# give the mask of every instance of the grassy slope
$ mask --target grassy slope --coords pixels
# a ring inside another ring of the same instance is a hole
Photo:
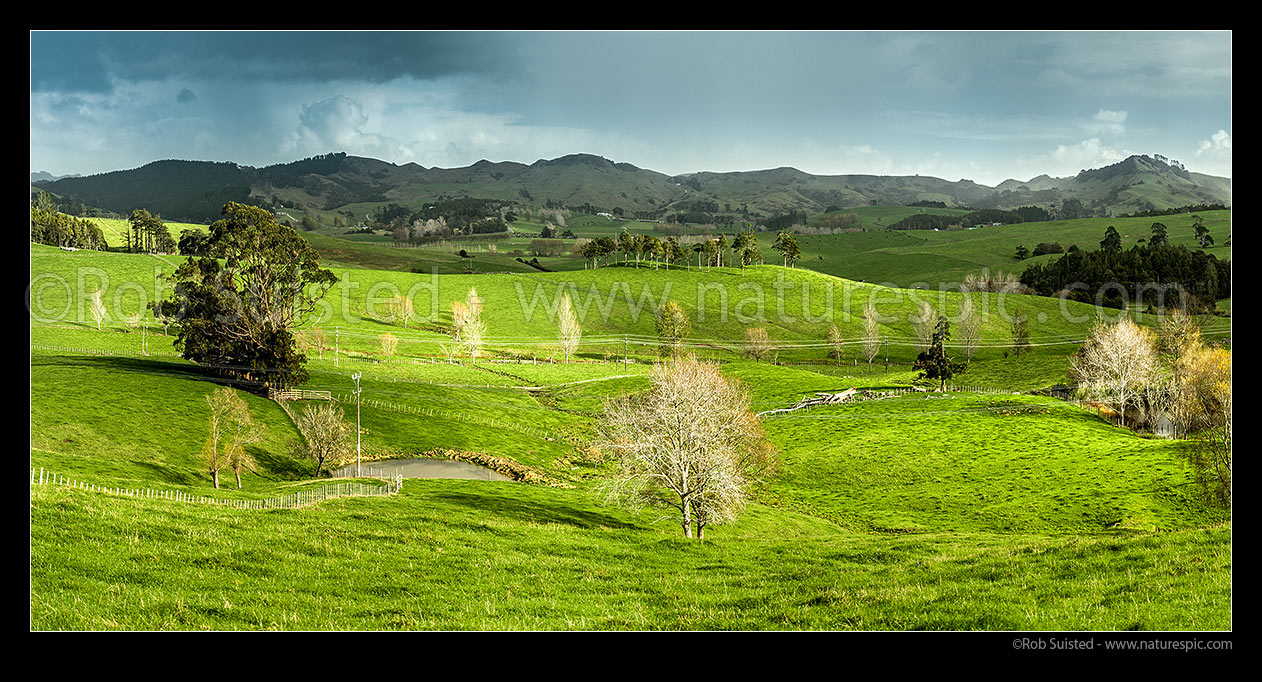
[[[108,245],[113,248],[123,248],[126,243],[126,235],[130,228],[130,222],[126,219],[98,218],[89,219],[99,225]],[[178,241],[183,231],[190,230],[205,233],[209,230],[207,225],[172,222],[165,222],[172,237]]]
[[[881,228],[916,212],[962,214],[958,209],[921,209],[897,206],[874,206],[843,210],[859,214],[867,231],[828,235],[799,235],[798,240],[803,252],[799,267],[854,280],[885,283],[892,286],[936,289],[939,283],[958,283],[968,274],[988,270],[1020,273],[1028,264],[1054,259],[1052,254],[1021,262],[1013,257],[1018,244],[1033,250],[1040,242],[1058,242],[1066,248],[1073,243],[1084,249],[1095,249],[1110,224],[1121,232],[1125,249],[1150,236],[1152,222],[1161,222],[1169,228],[1170,243],[1197,248],[1189,214],[1144,218],[1098,218],[985,227],[958,231],[887,231]],[[424,272],[435,266],[440,273],[477,272],[531,272],[535,270],[516,261],[509,253],[517,249],[529,261],[529,238],[496,239],[498,256],[480,252],[489,240],[452,240],[453,250],[464,248],[477,256],[469,261],[437,249],[394,250],[385,244],[350,240],[308,233],[308,237],[330,263],[363,268],[405,270],[419,265]],[[566,225],[581,237],[617,236],[621,231],[653,233],[652,224],[573,214]],[[1212,211],[1201,213],[1217,244],[1206,251],[1220,258],[1230,258],[1230,211]],[[569,256],[539,258],[548,270],[582,270],[583,261]],[[774,234],[759,234],[766,263],[780,263],[780,255],[770,249]],[[522,220],[517,229],[532,231],[542,227]]]
[[[694,320],[691,338],[698,351],[728,360],[738,356],[746,328],[763,325],[781,347],[781,360],[824,361],[825,351],[820,345],[830,320],[838,325],[848,344],[848,360],[859,354],[863,302],[872,299],[881,317],[881,335],[892,361],[909,365],[915,355],[911,319],[923,299],[948,316],[957,315],[963,298],[960,294],[879,288],[799,269],[763,266],[740,271],[731,267],[709,271],[611,267],[590,271],[485,275],[434,275],[403,272],[333,268],[342,281],[329,292],[317,322],[331,342],[335,329],[341,337],[340,349],[376,356],[381,334],[389,332],[401,338],[401,356],[446,356],[440,348],[450,324],[450,304],[475,287],[484,304],[489,349],[494,353],[544,357],[557,354],[555,318],[548,312],[562,290],[570,290],[583,324],[585,343],[579,354],[588,359],[622,356],[622,335],[631,334],[630,353],[650,359],[654,348],[636,343],[636,336],[654,340],[653,309],[668,298],[681,304]],[[983,319],[983,344],[969,382],[1028,389],[1061,382],[1067,356],[1076,350],[1074,342],[1085,338],[1097,311],[1090,306],[1037,296],[979,297],[976,306]],[[50,317],[66,309],[72,321],[87,321],[86,293],[108,280],[106,298],[113,323],[139,307],[141,298],[170,288],[158,275],[172,270],[178,257],[158,258],[125,254],[76,252],[71,255],[50,247],[32,245],[32,272],[43,273],[35,310]],[[1003,358],[1011,342],[1011,317],[1018,308],[1029,317],[1032,353],[1010,363]],[[393,293],[410,293],[415,301],[415,320],[408,330],[387,323],[384,303]],[[1226,319],[1207,320],[1217,336],[1230,326]],[[1151,316],[1137,314],[1139,323],[1153,323]]]
[[[570,490],[448,481],[410,481],[396,500],[338,500],[304,512],[236,512],[197,506],[123,500],[72,491],[32,491],[32,627],[37,628],[682,628],[1209,629],[1230,627],[1230,527],[1210,529],[1224,518],[1179,492],[1187,481],[1175,444],[1138,438],[1068,404],[1021,397],[1047,413],[992,414],[1006,396],[879,401],[769,420],[767,430],[782,452],[784,471],[736,525],[716,528],[705,546],[681,541],[673,524],[604,507],[590,489],[595,471],[570,462],[571,446],[504,427],[519,423],[587,439],[602,395],[644,388],[644,365],[436,365],[342,359],[335,369],[329,356],[312,362],[312,387],[347,392],[351,368],[364,370],[365,399],[467,415],[421,418],[374,405],[364,408],[365,446],[371,456],[404,455],[443,445],[479,449],[537,466],[579,487]],[[101,357],[36,349],[32,357],[32,463],[98,482],[208,489],[194,458],[204,427],[202,396],[214,386],[184,361],[167,357]],[[796,369],[741,361],[725,368],[753,388],[758,409],[785,406],[810,391],[906,383],[911,373],[839,366]],[[541,314],[527,321],[515,305],[515,282],[554,284],[565,275],[441,277],[440,299],[460,297],[471,284],[487,299],[490,327],[520,349],[543,348],[555,328]],[[247,478],[246,494],[263,494],[301,482],[304,468],[283,454],[296,434],[274,403],[250,397],[251,409],[270,429],[259,474]],[[32,246],[32,268],[75,280],[75,265],[100,269],[115,286],[152,276],[152,257],[72,253]],[[32,344],[135,354],[139,336],[79,322],[31,326]],[[1005,362],[996,348],[972,369],[1003,384],[1037,383],[1063,371],[1064,348]],[[823,276],[768,267],[746,272],[669,274],[680,290],[718,279],[772,283],[777,272],[810,284]],[[360,318],[341,330],[341,347],[369,357],[381,329],[414,335],[413,352],[424,350],[424,335]],[[347,307],[360,311],[375,282],[415,283],[415,274],[354,271]],[[667,274],[612,268],[574,274],[604,290],[629,276],[664,285]],[[652,329],[617,303],[607,323],[592,320],[588,332]],[[737,338],[745,325],[712,319],[697,328],[700,338]],[[1081,332],[1078,324],[1051,321],[1032,328],[1032,336],[1061,337]],[[637,375],[525,393],[504,386],[554,384],[628,373]],[[818,325],[783,324],[772,333],[777,339],[816,333]],[[468,414],[498,419],[499,427],[467,418]],[[1025,379],[1013,368],[1030,363]]]
[[[32,490],[31,616],[33,629],[994,629],[1023,630],[1230,629],[1230,530],[1223,528],[1162,534],[1054,538],[1023,535],[949,535],[861,537],[840,533],[805,516],[755,506],[735,525],[715,529],[704,545],[677,538],[674,525],[609,509],[590,494],[502,483],[410,480],[395,499],[343,499],[302,511],[238,512],[193,505],[125,500],[67,490]]]
[[[992,273],[1000,271],[1021,273],[1029,263],[1055,259],[1053,254],[1021,262],[1013,257],[1018,244],[1033,250],[1040,242],[1058,242],[1066,249],[1073,243],[1086,250],[1096,249],[1108,226],[1115,226],[1122,236],[1123,248],[1128,248],[1151,236],[1151,223],[1160,222],[1167,226],[1170,243],[1197,248],[1190,213],[1152,218],[1100,218],[981,227],[973,230],[945,231],[920,230],[879,233],[853,233],[798,237],[803,253],[801,266],[842,277],[906,287],[919,283],[932,289],[940,282],[960,282],[967,273],[980,273],[984,267]],[[1231,257],[1231,247],[1225,246],[1231,235],[1230,211],[1209,211],[1201,214],[1217,245],[1205,251],[1222,259]],[[769,249],[773,240],[769,236],[762,241],[767,262],[779,262],[779,255]]]

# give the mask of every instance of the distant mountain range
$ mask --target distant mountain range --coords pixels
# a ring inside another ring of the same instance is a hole
[[[672,176],[587,154],[576,154],[530,163],[480,161],[463,168],[428,168],[412,163],[398,165],[378,160],[335,153],[257,169],[228,162],[164,160],[133,169],[82,177],[32,173],[32,186],[85,204],[123,215],[142,207],[173,221],[202,222],[216,219],[224,202],[232,201],[282,205],[316,211],[348,210],[362,216],[380,204],[393,203],[415,208],[436,199],[467,197],[512,201],[526,205],[590,206],[607,212],[619,207],[626,215],[647,214],[658,216],[694,212],[754,219],[796,211],[809,214],[862,205],[906,205],[918,202],[940,202],[949,207],[1010,209],[1033,204],[1054,210],[1067,200],[1077,200],[1090,214],[1102,216],[1204,203],[1231,204],[1231,179],[1193,173],[1163,157],[1133,156],[1118,163],[1062,179],[1041,175],[1026,181],[1008,180],[992,188],[968,180],[948,181],[927,176],[813,175],[789,167],[745,172],[702,172]]]
[[[42,181],[53,181],[65,178],[81,177],[80,175],[76,174],[61,176],[56,176],[48,172],[43,171],[33,172],[30,175],[31,184]]]

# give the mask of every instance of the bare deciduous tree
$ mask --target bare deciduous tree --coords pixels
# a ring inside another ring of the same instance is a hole
[[[460,347],[464,345],[465,332],[470,320],[470,314],[468,308],[465,303],[458,301],[453,301],[451,305],[452,309],[452,329],[451,334],[452,344],[443,346],[449,356],[449,361],[452,359],[455,353]]]
[[[318,358],[322,360],[322,352],[327,343],[326,334],[319,328],[313,328],[308,330],[305,336],[309,344],[317,350]]]
[[[318,478],[325,466],[333,468],[344,463],[353,451],[349,436],[351,430],[344,420],[344,414],[341,408],[332,403],[328,403],[309,407],[298,413],[295,423],[303,437],[303,442],[296,446],[296,455],[314,461],[316,465],[316,474]]]
[[[673,301],[668,301],[658,309],[655,318],[655,327],[659,340],[659,351],[661,355],[678,355],[681,350],[683,341],[689,336],[691,322],[688,315],[680,305]]]
[[[98,326],[98,332],[101,328],[101,325],[106,316],[106,308],[103,301],[103,293],[99,288],[90,294],[89,303],[89,311]]]
[[[398,338],[391,333],[387,332],[379,336],[380,349],[383,357],[388,360],[394,355],[397,349],[399,342]]]
[[[391,298],[388,308],[392,324],[401,324],[406,330],[409,319],[413,316],[414,311],[414,304],[411,298],[402,294],[398,294]]]
[[[1201,347],[1189,360],[1183,388],[1194,405],[1195,421],[1198,430],[1191,460],[1197,480],[1205,492],[1224,506],[1230,506],[1232,489],[1231,437],[1232,433],[1231,356],[1229,351]]]
[[[836,324],[831,324],[828,328],[826,335],[826,342],[829,348],[828,355],[840,364],[844,357],[844,340],[840,331]]]
[[[915,346],[917,353],[928,352],[932,342],[936,317],[929,302],[921,301],[916,312],[910,316],[916,341]]]
[[[1107,404],[1120,414],[1121,425],[1126,425],[1126,410],[1137,406],[1137,400],[1156,377],[1158,362],[1156,341],[1151,331],[1137,325],[1127,317],[1113,323],[1098,321],[1092,330],[1090,336],[1077,355],[1071,361],[1071,370],[1084,393]]]
[[[253,462],[244,447],[261,439],[263,428],[255,423],[244,400],[231,388],[221,386],[205,397],[211,411],[209,422],[209,434],[202,450],[203,463],[211,475],[215,489],[219,487],[219,470],[231,466],[237,474],[237,485],[241,487],[240,470]]]
[[[569,293],[565,291],[561,298],[558,309],[558,323],[560,339],[560,345],[567,364],[570,358],[577,350],[581,338],[582,330],[576,313],[573,308]]]
[[[735,380],[726,378],[715,364],[700,362],[694,357],[681,357],[655,367],[651,374],[652,387],[646,394],[606,399],[601,424],[601,448],[612,454],[616,471],[601,486],[608,499],[638,508],[649,506],[674,509],[685,536],[703,538],[705,526],[735,519],[744,507],[750,487],[775,469],[774,451],[766,439],[759,419],[751,410],[749,393]]]
[[[1198,325],[1180,309],[1174,309],[1163,313],[1158,332],[1157,343],[1162,371],[1146,391],[1144,403],[1149,413],[1158,419],[1163,416],[1168,419],[1175,437],[1184,437],[1193,427],[1197,417],[1196,392],[1188,385],[1190,365],[1204,349]]]
[[[1023,354],[1028,353],[1030,349],[1028,317],[1024,314],[1020,308],[1017,308],[1014,313],[1011,324],[1012,348],[1011,353],[1015,356],[1019,356]]]
[[[483,302],[477,293],[475,288],[470,288],[465,303],[453,302],[453,319],[456,325],[458,335],[454,339],[467,349],[475,364],[478,352],[483,347],[486,327],[482,319]]]
[[[967,361],[971,362],[979,345],[981,323],[980,318],[975,309],[972,297],[966,295],[961,307],[961,317],[959,325],[959,341]]]
[[[869,367],[880,350],[880,325],[874,303],[869,300],[864,303],[864,323],[863,350]]]
[[[747,355],[756,361],[760,361],[764,357],[773,349],[773,345],[769,336],[765,328],[759,327],[746,329],[744,345],[745,351]]]

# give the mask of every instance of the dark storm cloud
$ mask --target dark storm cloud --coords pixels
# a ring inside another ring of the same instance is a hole
[[[108,92],[112,90],[112,83],[104,65],[97,56],[101,48],[99,34],[71,33],[48,33],[32,32],[31,37],[31,91],[60,91],[90,93]]]
[[[319,82],[353,80],[380,83],[407,76],[424,80],[449,75],[474,74],[492,77],[512,75],[520,62],[514,58],[515,44],[507,34],[427,32],[110,32],[106,33],[36,32],[31,35],[32,91],[110,92],[113,78],[130,81],[159,80],[177,77],[269,82]]]
[[[190,103],[196,101],[197,97],[191,90],[185,88],[180,91],[176,98],[179,103]]]

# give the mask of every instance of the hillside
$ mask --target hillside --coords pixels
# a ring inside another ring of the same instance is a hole
[[[791,168],[741,172],[700,172],[675,177],[583,153],[529,163],[480,161],[466,168],[427,168],[414,164],[396,164],[338,153],[257,169],[236,164],[189,161],[158,161],[136,169],[91,176],[34,182],[36,187],[123,215],[141,206],[172,220],[202,222],[215,219],[222,204],[229,200],[302,207],[314,211],[332,211],[353,205],[360,214],[374,206],[393,201],[414,209],[441,197],[470,197],[507,200],[526,205],[589,205],[608,211],[618,207],[627,213],[681,211],[708,204],[708,213],[726,215],[741,220],[756,220],[795,211],[816,215],[831,207],[909,204],[920,201],[942,202],[950,207],[1013,209],[1026,204],[1058,209],[1065,200],[1077,200],[1089,215],[1104,216],[1193,204],[1231,202],[1231,180],[1193,173],[1151,157],[1134,156],[1111,166],[1083,171],[1073,178],[1051,178],[1043,174],[1026,182],[1008,180],[993,189],[968,180],[950,181],[925,176],[813,175]]]
[[[31,623],[33,629],[480,629],[1195,630],[1231,627],[1232,542],[1229,516],[1195,497],[1181,442],[1139,436],[1074,403],[1011,392],[1056,383],[1096,309],[1037,297],[1011,297],[1031,315],[1032,353],[1008,358],[1009,327],[989,300],[982,347],[963,380],[992,390],[902,395],[765,418],[766,433],[777,449],[781,474],[758,489],[739,521],[714,527],[703,544],[687,541],[655,511],[630,511],[607,504],[599,492],[604,466],[588,452],[604,397],[643,390],[656,351],[647,299],[679,301],[695,321],[690,345],[750,389],[755,410],[784,407],[817,390],[908,388],[913,291],[875,287],[807,271],[765,266],[750,269],[662,270],[611,267],[579,272],[436,276],[339,267],[330,307],[304,335],[313,388],[349,399],[352,372],[362,372],[363,453],[370,461],[454,448],[505,458],[543,473],[550,484],[411,479],[392,497],[331,499],[297,509],[252,510],[33,483],[31,491]],[[309,464],[291,453],[299,436],[280,405],[238,388],[268,438],[250,447],[258,464],[244,475],[244,490],[214,489],[197,456],[208,433],[204,397],[219,383],[171,351],[172,331],[128,329],[120,320],[156,292],[179,259],[31,246],[31,273],[50,283],[88,272],[104,286],[111,313],[99,331],[73,288],[43,285],[32,290],[31,466],[99,486],[153,490],[242,502],[321,488]],[[445,362],[447,304],[475,286],[484,301],[489,334],[486,355]],[[556,325],[547,304],[565,286],[586,315],[576,363],[556,365]],[[893,366],[857,361],[858,303],[877,299]],[[408,330],[384,320],[372,302],[395,289],[415,291],[418,318]],[[765,324],[780,347],[780,365],[741,358],[743,330]],[[818,343],[824,316],[832,312],[848,342],[844,363],[827,362]],[[383,355],[378,336],[387,331],[401,339],[395,355]],[[947,294],[944,313],[958,312],[959,294]]]

